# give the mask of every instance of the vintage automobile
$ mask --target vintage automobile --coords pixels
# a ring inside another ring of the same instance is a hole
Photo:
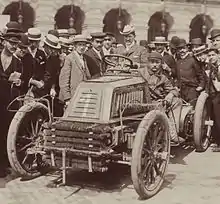
[[[45,163],[62,170],[62,182],[66,184],[66,169],[78,169],[87,170],[90,172],[103,172],[108,171],[109,165],[113,163],[119,163],[127,165],[131,167],[131,176],[135,190],[139,194],[140,198],[145,199],[154,196],[161,188],[169,161],[171,141],[170,140],[169,125],[170,119],[167,113],[171,110],[164,100],[156,102],[152,102],[150,96],[150,90],[147,83],[138,73],[130,59],[119,55],[109,55],[104,58],[107,71],[103,76],[80,83],[63,116],[55,119],[52,115],[52,111],[48,100],[44,98],[35,99],[20,108],[12,121],[9,129],[7,146],[10,163],[13,169],[22,176],[37,176],[41,174],[45,166]],[[195,145],[196,150],[201,152],[206,150],[209,145],[210,133],[212,122],[210,118],[207,104],[208,96],[207,92],[202,92],[196,105],[195,109],[190,105],[183,102],[181,109],[181,116],[178,118],[174,118],[178,128],[176,132],[187,140],[191,140]]]

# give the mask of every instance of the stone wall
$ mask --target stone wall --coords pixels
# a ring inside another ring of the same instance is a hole
[[[132,17],[132,21],[131,23],[135,25],[138,40],[143,39],[147,39],[147,24],[150,16],[156,12],[161,10],[162,6],[159,0],[122,0],[122,7],[126,9],[130,13]],[[102,20],[106,12],[113,8],[117,8],[119,0],[75,0],[73,4],[80,6],[82,10],[84,10],[86,16],[84,28],[84,32],[90,33],[88,32],[95,30],[101,30],[103,26]],[[193,17],[201,12],[201,5],[194,3],[180,3],[166,2],[166,9],[174,19],[174,24],[170,33],[169,38],[173,35],[177,35],[188,39],[189,25]],[[54,16],[56,12],[62,5],[69,4],[73,1],[70,0],[23,0],[29,3],[34,9],[36,13],[36,19],[35,26],[39,27],[44,33],[45,33],[54,26]],[[214,21],[214,27],[220,27],[220,21],[217,19],[220,19],[220,5],[207,5],[207,13],[211,16]],[[4,7],[8,4],[14,0],[0,0],[0,12],[4,11]]]

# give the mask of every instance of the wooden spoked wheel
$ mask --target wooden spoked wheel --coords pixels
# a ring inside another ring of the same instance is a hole
[[[141,199],[146,199],[151,197],[158,193],[162,186],[164,179],[164,175],[166,171],[169,162],[170,148],[170,140],[168,119],[166,115],[160,111],[152,111],[147,114],[142,121],[139,126],[136,134],[132,151],[131,172],[132,179],[134,187],[136,191],[139,195]]]

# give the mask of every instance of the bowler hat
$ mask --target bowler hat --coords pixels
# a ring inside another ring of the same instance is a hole
[[[41,31],[37,28],[29,28],[28,31],[28,36],[29,40],[36,41],[40,41],[41,39]]]
[[[21,37],[19,33],[9,32],[5,33],[2,37],[3,39],[8,41],[17,43],[21,41],[20,40]]]
[[[171,39],[170,43],[170,47],[174,49],[176,49],[176,47],[179,43],[180,38],[177,36],[173,36]]]
[[[60,49],[61,47],[60,42],[59,44],[59,40],[56,36],[49,34],[48,33],[44,40],[44,43],[50,47],[56,49]]]
[[[209,39],[211,40],[219,36],[220,36],[220,29],[214,29],[210,32],[210,36]]]
[[[7,23],[6,26],[6,32],[23,33],[21,32],[23,32],[21,27],[19,23],[15,21],[11,21]]]
[[[185,39],[180,38],[178,44],[177,42],[176,48],[181,48],[186,46],[187,44]]]
[[[132,33],[135,33],[135,29],[133,25],[125,25],[123,31],[120,31],[120,34],[124,35],[128,35]]]

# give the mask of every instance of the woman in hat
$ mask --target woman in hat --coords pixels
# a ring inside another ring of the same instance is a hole
[[[63,68],[62,67],[59,80],[60,88],[60,99],[64,101],[67,105],[74,94],[76,89],[80,82],[84,81],[91,78],[91,76],[88,68],[86,59],[85,58],[85,54],[84,54],[86,50],[88,41],[87,40],[83,35],[76,35],[73,42],[75,47],[74,51],[67,55]]]
[[[18,68],[14,66],[16,58],[13,55],[17,48],[20,38],[20,34],[18,33],[7,31],[3,36],[4,39],[3,44],[3,49],[0,54],[0,108],[1,122],[1,126],[0,151],[0,167],[1,165],[0,172],[0,177],[5,176],[6,173],[5,168],[6,168],[8,164],[6,146],[7,137],[7,133],[12,117],[12,115],[7,111],[7,107],[11,101],[11,88],[12,84],[16,84],[19,83],[20,78],[20,74],[17,69]]]

